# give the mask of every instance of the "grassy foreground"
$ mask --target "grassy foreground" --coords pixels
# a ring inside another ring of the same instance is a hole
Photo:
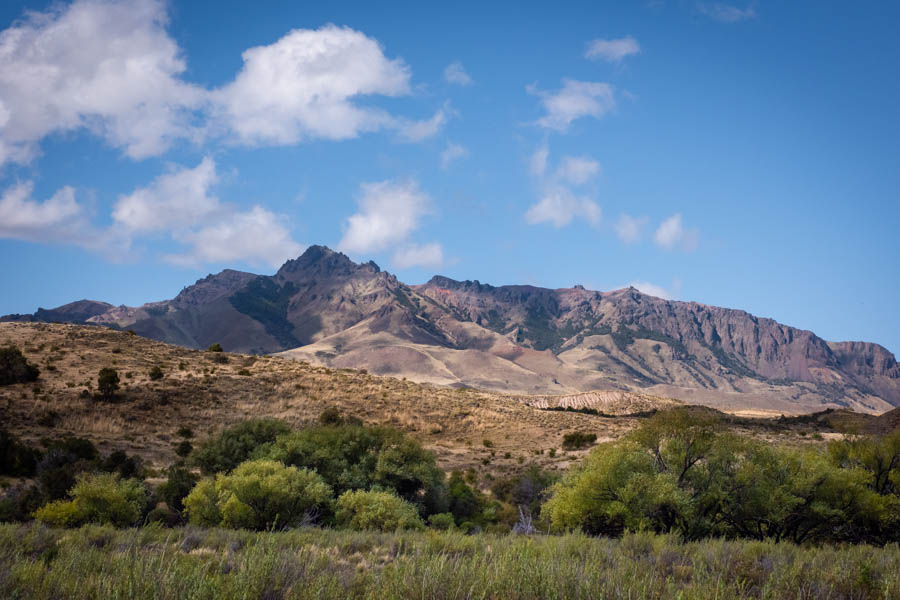
[[[786,543],[715,540],[685,544],[672,537],[633,533],[621,539],[590,538],[580,535],[525,537],[439,533],[361,533],[316,529],[268,533],[193,528],[167,529],[152,527],[124,530],[89,525],[75,530],[56,530],[30,525],[0,525],[0,597],[14,599],[69,598],[275,599],[284,598],[478,598],[529,599],[576,598],[680,598],[684,599],[775,598],[821,599],[832,598],[900,598],[900,547],[893,543],[882,549],[863,545],[840,547],[802,547]]]

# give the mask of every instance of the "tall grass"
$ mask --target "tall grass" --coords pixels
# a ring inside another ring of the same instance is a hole
[[[148,528],[124,530],[89,525],[77,530],[54,530],[32,525],[0,525],[0,597],[15,599],[218,599],[357,598],[486,599],[639,598],[724,599],[739,598],[858,599],[900,599],[900,546],[802,547],[786,543],[713,540],[685,544],[672,537],[636,533],[617,540],[570,535],[556,537],[470,536],[449,532],[383,534],[310,529],[271,533],[217,530]]]

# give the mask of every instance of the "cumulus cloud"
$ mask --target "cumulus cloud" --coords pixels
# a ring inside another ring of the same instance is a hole
[[[699,12],[715,20],[725,23],[734,23],[755,18],[757,16],[755,4],[752,4],[743,9],[728,4],[715,2],[698,2],[697,7]]]
[[[640,47],[637,41],[631,35],[626,37],[615,39],[596,39],[588,43],[585,53],[585,58],[604,60],[608,62],[618,63],[628,56],[636,54],[640,52]]]
[[[339,244],[339,250],[355,253],[377,252],[404,242],[419,225],[421,218],[430,211],[431,201],[414,180],[396,181],[389,180],[361,184],[358,200],[359,211],[348,218],[344,234]]]
[[[460,62],[456,61],[447,66],[444,71],[444,79],[449,83],[464,86],[472,85],[473,81]]]
[[[88,130],[135,160],[160,155],[178,140],[200,141],[216,136],[243,145],[290,145],[313,139],[342,140],[375,130],[395,130],[402,140],[417,141],[436,134],[451,114],[446,106],[430,118],[418,122],[363,103],[366,97],[407,95],[411,92],[409,67],[400,58],[388,59],[378,41],[350,28],[327,25],[315,30],[294,29],[273,44],[249,48],[242,54],[243,65],[233,81],[213,91],[183,80],[187,66],[177,42],[167,33],[168,20],[166,0],[76,0],[69,5],[57,4],[45,12],[30,12],[0,34],[0,165],[11,162],[27,163],[39,153],[39,141],[55,133]]]
[[[598,226],[601,220],[602,212],[598,204],[590,198],[576,195],[566,187],[560,186],[549,186],[542,194],[538,202],[530,207],[524,216],[528,224],[549,223],[558,229],[567,225],[576,217],[584,219],[593,226]]]
[[[577,157],[565,156],[561,161],[556,174],[558,178],[571,184],[576,185],[580,185],[589,181],[598,175],[601,171],[600,164],[596,161],[587,157]]]
[[[219,201],[209,190],[218,180],[215,163],[211,158],[207,157],[196,167],[192,169],[177,167],[171,172],[159,176],[149,185],[119,198],[114,207],[112,214],[114,222],[127,229],[136,232],[156,231],[193,225],[223,209]]]
[[[177,242],[191,246],[186,253],[165,255],[164,259],[168,262],[183,266],[196,267],[206,263],[225,263],[239,260],[253,264],[260,264],[275,267],[300,254],[304,248],[293,240],[281,217],[270,212],[259,206],[255,206],[247,212],[234,212],[226,215],[207,226],[177,232],[173,234]]]
[[[74,244],[85,247],[98,247],[104,244],[101,234],[91,227],[87,210],[76,200],[74,188],[67,186],[60,189],[48,199],[42,202],[32,199],[33,182],[24,182],[6,189],[0,196],[0,238],[16,239],[33,242]]]
[[[204,91],[180,78],[186,67],[176,43],[165,30],[168,20],[162,0],[79,0],[67,6],[59,5],[47,12],[26,12],[24,18],[0,33],[0,164],[7,161],[26,162],[38,152],[38,141],[51,134],[87,128],[134,159],[156,155],[167,149],[173,140],[186,137],[196,139],[202,134],[193,124],[192,112],[204,103]]]
[[[259,206],[243,211],[231,205],[222,203],[211,191],[219,180],[214,160],[207,156],[194,168],[174,167],[170,172],[160,175],[148,185],[119,198],[113,210],[113,229],[122,237],[133,239],[156,232],[167,234],[175,242],[190,247],[186,252],[165,255],[163,260],[175,264],[193,267],[206,263],[217,263],[239,260],[252,264],[276,266],[288,258],[297,256],[303,247],[292,239],[285,223],[286,219]]]
[[[453,143],[449,143],[441,154],[441,168],[445,170],[455,161],[465,157],[468,155],[468,151],[464,146]]]
[[[616,225],[616,231],[617,235],[622,242],[630,244],[638,242],[641,237],[641,231],[648,221],[647,217],[634,217],[626,214],[622,214],[619,219]]]
[[[547,114],[536,121],[539,126],[559,132],[567,131],[572,122],[580,118],[590,116],[598,119],[615,108],[615,101],[613,87],[607,83],[593,82],[586,82],[568,79],[564,79],[562,88],[556,92],[549,92],[540,90],[530,85],[527,91],[540,97]]]
[[[402,269],[414,267],[423,267],[436,268],[444,265],[444,256],[442,247],[439,243],[434,242],[422,245],[411,244],[401,248],[395,252],[392,258],[392,264],[397,268]]]
[[[273,145],[292,145],[309,138],[346,139],[392,125],[395,120],[385,111],[354,103],[359,97],[369,95],[399,96],[410,93],[410,70],[402,60],[387,58],[376,40],[350,28],[328,25],[316,30],[295,29],[273,44],[249,48],[242,55],[244,65],[234,81],[212,93],[222,120],[242,143]]]
[[[692,250],[697,246],[698,233],[694,230],[689,230],[684,227],[681,214],[677,213],[662,221],[655,233],[655,242],[661,247],[665,249],[670,250],[680,247],[685,250]]]

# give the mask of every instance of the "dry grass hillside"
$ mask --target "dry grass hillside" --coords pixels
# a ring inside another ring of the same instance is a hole
[[[89,438],[104,452],[122,449],[140,455],[148,464],[161,468],[176,460],[177,429],[190,426],[197,440],[239,421],[254,417],[276,417],[298,426],[314,422],[324,409],[333,406],[370,424],[392,425],[407,431],[435,453],[443,469],[474,468],[483,473],[499,474],[520,469],[522,464],[536,463],[552,468],[565,468],[587,451],[564,452],[561,448],[564,434],[576,431],[595,433],[600,441],[618,438],[640,422],[640,414],[677,404],[671,400],[628,392],[607,392],[564,397],[516,396],[423,384],[346,369],[332,369],[287,359],[192,350],[101,327],[35,323],[1,323],[0,346],[15,345],[42,371],[38,382],[0,387],[0,423],[17,435],[32,441],[71,434]],[[772,420],[734,420],[732,424],[756,435],[798,439],[809,431],[831,429],[827,423],[809,419],[790,428],[771,426]],[[117,402],[95,400],[98,371],[106,366],[118,370],[122,386]],[[148,372],[159,365],[164,377],[153,381]],[[594,414],[561,410],[566,408],[599,412]],[[863,428],[871,417],[859,415]]]

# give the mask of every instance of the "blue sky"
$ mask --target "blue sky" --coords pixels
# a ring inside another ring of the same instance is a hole
[[[227,267],[268,273],[312,243],[341,249],[357,260],[373,260],[411,284],[437,274],[492,283],[613,289],[632,284],[656,295],[742,309],[812,331],[830,340],[867,340],[900,352],[900,235],[900,83],[897,3],[793,2],[712,2],[456,3],[443,7],[422,3],[159,2],[82,0],[74,3],[4,2],[0,15],[0,313],[27,312],[85,297],[131,305],[168,298],[200,277]]]

